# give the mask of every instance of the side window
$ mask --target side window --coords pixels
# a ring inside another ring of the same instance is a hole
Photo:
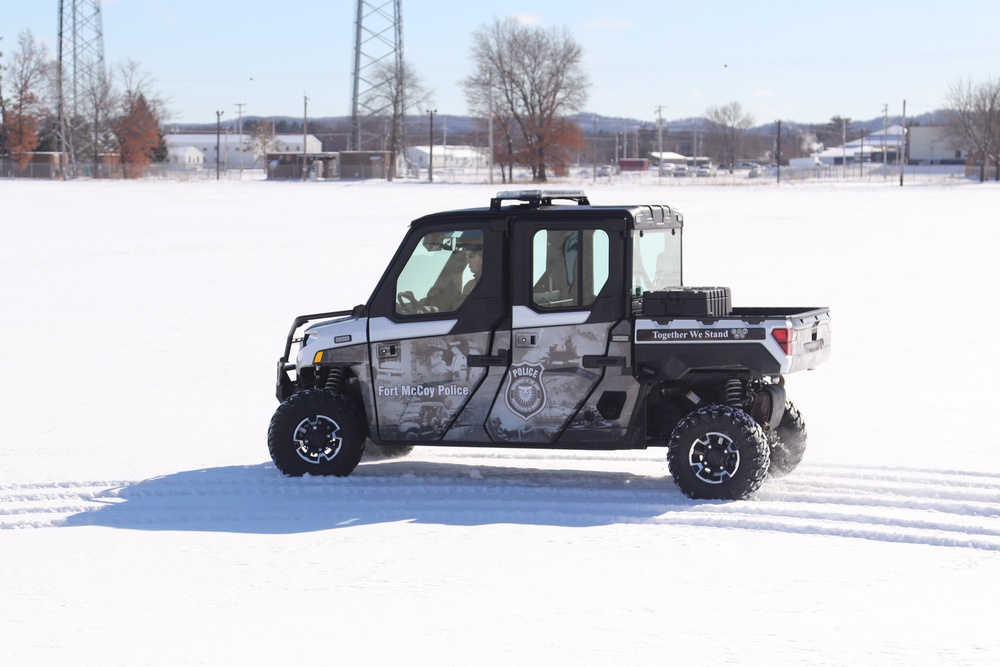
[[[646,291],[660,291],[681,285],[681,237],[677,229],[638,231],[633,237],[633,263],[632,294],[639,297]]]
[[[533,289],[532,300],[534,305],[543,308],[578,308],[590,306],[607,281],[609,273],[609,237],[604,230],[538,230],[532,238],[532,279]]]
[[[407,260],[397,279],[395,288],[396,300],[394,310],[397,315],[418,315],[440,312],[451,312],[457,310],[476,286],[482,270],[484,236],[481,230],[430,232],[422,237]]]

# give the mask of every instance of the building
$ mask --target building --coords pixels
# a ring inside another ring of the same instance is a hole
[[[905,129],[899,125],[892,125],[881,131],[862,136],[849,142],[842,146],[827,148],[812,154],[806,158],[795,158],[797,164],[789,166],[824,166],[876,162],[880,163],[884,161],[893,164],[897,163],[898,157],[902,155],[906,136],[910,129]]]
[[[661,153],[661,152],[649,152],[652,163],[657,166],[667,164],[680,165],[687,164],[688,157],[674,152],[665,151]]]
[[[938,126],[915,126],[908,129],[908,164],[964,164],[969,153],[949,138],[945,128]]]
[[[240,135],[227,131],[219,135],[215,132],[166,134],[164,138],[168,149],[168,162],[179,167],[194,168],[202,167],[213,168],[218,164],[223,168],[265,168],[264,154],[255,153],[251,143],[251,135],[247,134]],[[274,136],[273,145],[267,153],[317,154],[323,150],[320,140],[313,135],[306,135],[303,149],[303,134],[279,134]],[[192,147],[202,154],[202,162],[198,163],[195,155],[191,151]],[[218,154],[215,152],[218,143]]]
[[[192,145],[172,147],[168,146],[168,164],[176,167],[193,168],[197,168],[204,165],[205,157],[204,153],[199,149]]]
[[[488,148],[458,145],[454,146],[442,145],[434,145],[433,150],[434,169],[439,169],[458,168],[456,169],[488,168],[489,164]],[[427,145],[421,146],[412,146],[406,149],[405,156],[408,166],[426,170],[430,163],[430,157],[431,147]]]

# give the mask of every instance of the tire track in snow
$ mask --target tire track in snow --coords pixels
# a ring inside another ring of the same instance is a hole
[[[635,475],[621,472],[514,467],[534,461],[468,456],[435,463],[406,459],[361,466],[351,478],[284,478],[269,466],[223,468],[185,472],[147,480],[81,481],[0,485],[0,529],[94,525],[138,529],[182,529],[280,533],[330,529],[344,526],[401,521],[463,525],[498,523],[573,526],[587,526],[630,523],[768,531],[1000,551],[1000,475],[970,474],[959,471],[893,470],[805,465],[785,479],[768,480],[753,499],[741,503],[691,501],[679,493],[668,476]]]

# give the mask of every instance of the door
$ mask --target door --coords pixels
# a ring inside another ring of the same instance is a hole
[[[587,428],[588,421],[581,410],[591,398],[610,362],[608,352],[612,328],[624,318],[622,237],[624,221],[577,221],[570,223],[518,220],[513,224],[512,257],[523,259],[512,266],[510,366],[491,411],[487,429],[494,441],[530,444],[551,444],[564,440],[567,429]]]
[[[460,221],[429,226],[412,232],[372,301],[369,322],[372,368],[372,389],[380,440],[389,442],[404,441],[434,442],[444,440],[489,441],[482,426],[493,395],[477,399],[477,394],[486,382],[491,370],[499,378],[507,364],[507,357],[493,354],[497,326],[507,317],[505,282],[502,277],[503,233],[483,224]],[[477,413],[479,427],[474,428]]]

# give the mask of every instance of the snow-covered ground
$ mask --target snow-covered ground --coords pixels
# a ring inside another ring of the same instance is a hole
[[[791,477],[768,481],[750,502],[692,502],[673,487],[660,450],[616,453],[419,449],[407,459],[363,463],[350,478],[283,478],[269,462],[264,437],[273,408],[274,365],[291,321],[298,314],[349,307],[366,299],[411,219],[436,210],[484,205],[501,185],[218,182],[0,182],[0,529],[0,596],[0,665],[123,665],[406,664],[546,664],[988,665],[1000,654],[995,607],[1000,595],[1000,461],[994,427],[1000,402],[996,246],[1000,185],[955,184],[874,182],[763,186],[586,184],[594,203],[669,203],[686,213],[686,283],[732,286],[736,305],[829,305],[834,317],[834,352],[829,365],[788,377],[788,391],[807,419],[811,443],[804,463]]]

